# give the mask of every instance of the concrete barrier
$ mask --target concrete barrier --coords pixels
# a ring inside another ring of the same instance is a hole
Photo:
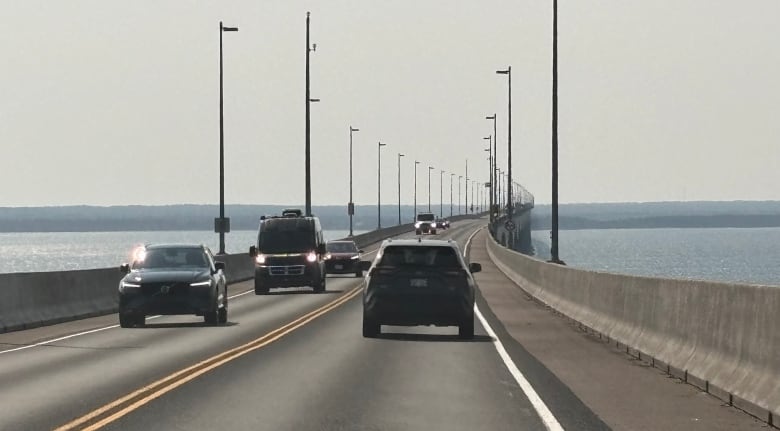
[[[604,273],[576,269],[544,262],[504,248],[486,234],[487,249],[491,258],[504,273],[535,298],[571,318],[649,360],[655,365],[770,423],[777,423],[780,407],[780,287],[654,278]]]

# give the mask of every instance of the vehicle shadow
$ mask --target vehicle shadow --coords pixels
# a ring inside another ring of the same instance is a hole
[[[284,289],[280,290],[273,290],[263,295],[257,295],[260,296],[269,296],[292,295],[315,295],[334,294],[343,293],[344,290],[331,289],[327,289],[323,292],[319,293],[316,293],[311,290],[287,290]]]
[[[455,335],[423,334],[397,333],[391,333],[383,332],[375,338],[402,341],[427,342],[493,342],[494,338],[487,335],[475,335],[473,339],[462,339]]]
[[[227,323],[216,325],[210,325],[203,322],[188,322],[166,323],[147,323],[143,326],[131,328],[134,329],[143,329],[150,328],[148,329],[161,328],[183,328],[206,327],[227,327],[236,326],[240,324],[238,322],[228,321]]]

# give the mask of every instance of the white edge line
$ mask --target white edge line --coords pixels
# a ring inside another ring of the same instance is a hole
[[[492,338],[494,347],[510,373],[526,396],[533,407],[536,411],[547,430],[554,431],[563,431],[563,428],[549,409],[513,361],[494,331],[490,325],[484,317],[475,302],[474,309],[475,313],[488,335]],[[473,238],[482,228],[479,228],[471,234],[466,243],[465,250],[469,251],[470,244]]]
[[[119,327],[120,326],[117,324],[107,326],[76,333],[61,337],[15,348],[0,351],[0,355],[4,354],[43,346],[69,339],[102,331]],[[227,297],[228,299],[232,299],[246,295],[255,291],[252,289]],[[155,315],[145,318],[148,320],[154,319],[162,317],[161,315]],[[363,253],[364,254],[369,254],[377,251],[379,248]]]

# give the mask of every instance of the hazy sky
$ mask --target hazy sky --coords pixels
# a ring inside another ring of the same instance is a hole
[[[0,206],[218,203],[218,22],[241,29],[224,35],[226,201],[230,203],[300,204],[304,198],[304,79],[306,10],[312,11],[311,38],[318,48],[311,58],[312,96],[323,100],[312,108],[313,204],[345,204],[348,200],[348,126],[360,127],[354,138],[354,201],[360,205],[377,202],[377,142],[382,140],[382,203],[397,202],[397,153],[402,152],[402,202],[413,203],[413,161],[418,159],[418,202],[427,202],[427,165],[438,168],[432,177],[433,202],[439,202],[439,169],[445,169],[445,202],[449,202],[450,171],[463,176],[468,158],[470,178],[487,180],[486,140],[493,126],[484,116],[498,112],[499,164],[506,166],[506,78],[493,72],[510,64],[513,69],[513,145],[515,178],[535,194],[537,203],[550,202],[551,1],[208,1],[56,1],[0,0],[0,147],[2,151]],[[560,134],[560,202],[780,199],[780,48],[780,3],[776,0],[559,0]]]

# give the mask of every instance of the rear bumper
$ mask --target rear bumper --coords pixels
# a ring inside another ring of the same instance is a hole
[[[331,260],[333,259],[325,261],[325,269],[326,273],[333,274],[350,274],[355,273],[360,270],[360,259],[336,260]]]
[[[452,293],[398,294],[373,290],[365,293],[363,302],[364,308],[364,315],[369,319],[381,324],[402,326],[431,325],[443,326],[458,325],[466,320],[473,319],[474,299],[472,295]]]

